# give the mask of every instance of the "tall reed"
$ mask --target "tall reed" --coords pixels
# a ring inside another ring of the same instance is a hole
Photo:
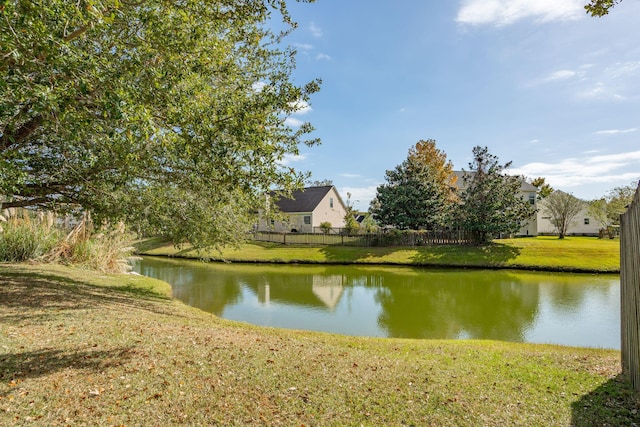
[[[31,261],[69,264],[105,272],[122,272],[130,270],[129,260],[134,250],[131,244],[134,236],[127,232],[123,223],[112,225],[104,223],[97,231],[89,213],[84,213],[81,219],[70,229],[63,224],[69,221],[59,221],[52,212],[34,212],[24,209],[4,210],[0,217],[0,261],[9,262],[20,262]]]
[[[48,214],[36,215],[24,209],[7,209],[0,217],[2,224],[0,228],[0,261],[13,262],[23,262],[29,260],[33,260],[43,256],[53,249],[59,240],[61,234],[59,230],[53,226],[54,219],[52,214]]]

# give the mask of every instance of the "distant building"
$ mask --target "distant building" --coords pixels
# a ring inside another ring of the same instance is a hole
[[[342,228],[346,225],[344,219],[347,212],[346,206],[333,185],[316,187],[308,187],[302,190],[294,191],[291,198],[279,198],[274,202],[282,216],[283,220],[269,220],[262,214],[256,231],[312,233],[323,233],[320,224],[324,222],[330,223],[332,228]],[[273,191],[268,197],[277,197]]]
[[[565,235],[598,236],[601,226],[598,222],[589,212],[589,204],[585,201],[582,209],[574,218],[570,223]],[[539,209],[537,214],[538,234],[543,235],[557,235],[558,233],[551,221],[551,216],[545,212],[545,199],[542,199],[539,203]],[[561,190],[554,190],[557,192]]]

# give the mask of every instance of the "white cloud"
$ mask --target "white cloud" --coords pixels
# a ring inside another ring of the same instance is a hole
[[[586,184],[627,182],[636,179],[640,176],[640,150],[631,152],[603,155],[596,155],[579,158],[571,158],[562,160],[556,163],[544,163],[538,162],[526,164],[521,167],[511,169],[510,173],[524,175],[530,177],[543,176],[552,187],[561,189],[581,186]],[[626,172],[630,169],[635,169],[635,171]]]
[[[583,0],[464,0],[455,20],[459,23],[477,25],[492,25],[501,26],[511,24],[519,20],[527,18],[534,18],[542,22],[558,20],[562,21],[576,19],[584,15]]]
[[[579,74],[575,71],[571,70],[559,70],[549,75],[545,80],[548,81],[552,81],[563,80],[571,78]]]
[[[331,60],[331,56],[328,55],[323,53],[318,53],[316,56],[316,60],[325,60],[329,61]]]
[[[289,104],[292,109],[294,114],[303,115],[308,113],[313,110],[312,109],[309,104],[305,101],[299,100],[300,101],[293,102]]]
[[[350,179],[361,178],[361,175],[357,174],[347,173],[343,173],[339,175],[342,177],[349,178],[351,178]]]
[[[607,67],[604,71],[605,75],[611,78],[620,78],[630,74],[634,74],[636,71],[640,70],[640,61],[628,61],[626,62],[619,62],[611,66]]]
[[[595,134],[602,134],[607,135],[622,134],[634,132],[638,131],[638,128],[630,128],[628,129],[616,129],[606,130],[596,131]]]
[[[278,163],[282,166],[288,166],[294,163],[302,161],[306,159],[306,155],[301,154],[297,155],[290,154],[286,154],[282,160]]]
[[[313,45],[309,44],[297,43],[293,43],[293,46],[301,50],[311,50],[313,49]]]
[[[635,151],[633,152],[622,153],[616,154],[604,155],[596,156],[588,160],[589,163],[616,162],[619,164],[626,165],[630,161],[640,161],[640,151]]]
[[[268,85],[264,82],[260,81],[253,83],[252,88],[253,90],[258,93],[263,91],[262,90]]]
[[[311,22],[309,26],[309,30],[310,30],[313,37],[318,38],[322,37],[323,36],[323,32],[321,28],[317,26],[314,22]]]
[[[348,186],[340,187],[339,190],[341,196],[346,203],[347,197],[347,193],[351,193],[351,202],[357,210],[364,211],[368,210],[370,201],[375,197],[378,185],[372,185],[364,187],[352,187]]]
[[[611,100],[620,101],[626,99],[626,97],[616,92],[612,88],[601,82],[597,82],[593,87],[583,90],[576,95],[581,98],[595,98],[607,100]]]
[[[293,128],[299,127],[304,123],[303,121],[293,117],[287,117],[285,120],[285,125],[286,125]]]

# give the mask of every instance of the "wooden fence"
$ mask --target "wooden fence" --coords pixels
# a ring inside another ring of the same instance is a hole
[[[417,232],[392,232],[374,233],[353,235],[316,233],[312,234],[302,233],[290,233],[258,232],[253,235],[253,240],[279,243],[284,244],[315,245],[319,244],[326,245],[359,246],[365,247],[382,246],[419,246],[453,244],[468,244],[469,242],[465,233],[461,231],[445,231],[441,232],[433,231],[421,231]]]
[[[625,214],[621,215],[621,276],[621,359],[623,373],[629,377],[635,390],[640,390],[640,184],[632,203]]]

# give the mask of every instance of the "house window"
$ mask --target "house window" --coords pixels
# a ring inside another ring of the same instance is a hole
[[[330,201],[330,208],[333,208],[334,206],[334,202],[333,198],[330,198],[329,203]]]
[[[589,225],[590,221],[590,219],[588,218],[584,218],[584,223],[585,225]]]
[[[311,216],[304,216],[303,221],[304,219],[304,224],[308,225],[311,224]]]
[[[535,196],[536,198],[535,194],[531,193],[529,195],[529,203],[532,205],[536,204],[535,203]]]

